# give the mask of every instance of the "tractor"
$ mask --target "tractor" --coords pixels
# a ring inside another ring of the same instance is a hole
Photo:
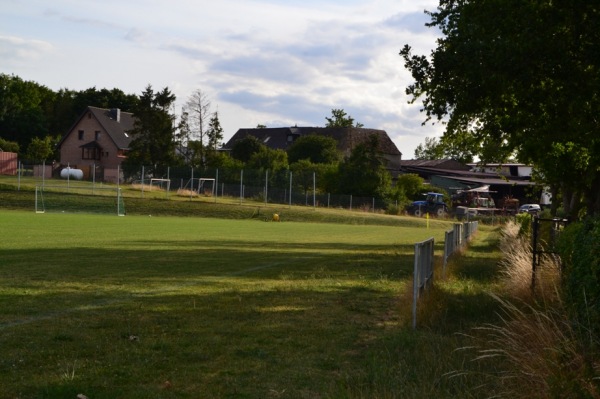
[[[411,214],[419,217],[424,215],[427,213],[440,217],[445,216],[448,212],[448,208],[445,202],[444,194],[433,192],[429,192],[425,194],[425,200],[415,201],[408,206],[407,211]]]

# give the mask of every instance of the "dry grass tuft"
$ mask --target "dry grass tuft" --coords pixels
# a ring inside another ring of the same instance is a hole
[[[198,195],[199,194],[195,191],[184,189],[178,189],[177,192],[177,196],[186,197],[197,197]]]
[[[519,234],[519,225],[513,222],[509,222],[504,227],[501,235],[500,248],[504,255],[503,259],[500,263],[501,269],[501,276],[504,284],[504,288],[507,292],[511,296],[523,299],[532,299],[533,293],[531,289],[533,276],[532,271],[533,267],[532,260],[532,248],[529,242],[529,238]],[[556,296],[556,287],[559,281],[560,275],[560,261],[557,257],[545,256],[536,271],[536,295],[540,294],[547,300]]]
[[[518,299],[512,302],[491,294],[501,304],[500,323],[485,325],[476,329],[474,349],[478,352],[473,360],[497,365],[497,371],[490,376],[488,389],[499,397],[524,398],[573,397],[600,398],[596,380],[600,363],[585,356],[579,338],[558,294],[559,266],[556,258],[547,258],[540,267],[540,272],[536,279],[536,292],[531,292],[532,264],[531,246],[518,233],[518,227],[513,223],[508,223],[502,234],[501,247],[505,257],[502,263],[504,284],[507,294]]]
[[[588,367],[589,361],[583,353],[576,334],[562,304],[555,304],[551,307],[538,307],[521,303],[515,304],[494,296],[502,306],[501,322],[496,325],[490,324],[477,328],[484,340],[480,346],[475,360],[479,361],[498,360],[503,366],[494,377],[495,392],[501,397],[520,398],[577,397],[600,398],[593,376],[594,372]]]
[[[132,189],[137,190],[143,191],[150,192],[164,192],[165,190],[158,186],[146,184],[142,185],[143,184],[132,184],[131,187]]]

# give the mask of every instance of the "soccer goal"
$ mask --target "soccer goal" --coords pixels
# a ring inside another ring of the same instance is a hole
[[[186,191],[196,192],[199,195],[203,194],[207,196],[214,196],[216,188],[215,183],[215,178],[190,178],[183,189]]]
[[[121,188],[116,187],[80,186],[59,186],[37,185],[35,191],[35,213],[42,213],[50,212],[59,213],[89,213],[125,215],[125,208]]]
[[[161,190],[169,192],[170,190],[171,179],[154,178],[150,178],[150,183],[151,187],[160,189]]]

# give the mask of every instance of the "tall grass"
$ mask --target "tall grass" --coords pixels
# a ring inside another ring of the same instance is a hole
[[[501,263],[502,296],[495,294],[490,295],[500,304],[500,322],[488,323],[476,328],[472,337],[474,345],[462,349],[470,351],[475,349],[474,361],[498,366],[495,370],[487,366],[491,372],[485,376],[485,392],[496,392],[496,397],[517,398],[600,398],[599,383],[600,362],[584,353],[578,328],[570,319],[560,296],[560,280],[559,265],[556,258],[550,257],[544,258],[539,269],[541,278],[537,277],[536,292],[531,290],[532,268],[532,252],[526,238],[519,234],[519,226],[510,222],[503,230],[500,247],[505,255]]]

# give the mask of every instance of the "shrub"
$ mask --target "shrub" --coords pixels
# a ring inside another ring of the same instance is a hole
[[[579,224],[568,227],[560,238],[559,248],[563,261],[563,287],[567,306],[579,323],[588,327],[592,336],[591,343],[597,342],[600,335],[600,244],[600,218],[586,220]]]
[[[532,218],[531,214],[525,213],[521,213],[516,215],[516,221],[519,226],[520,226],[519,235],[524,236],[529,236],[531,232]]]
[[[531,247],[521,233],[522,226],[515,223],[507,223],[503,228],[500,249],[505,254],[502,263],[502,279],[505,290],[513,300],[508,300],[492,294],[500,305],[501,323],[485,325],[477,329],[482,334],[474,336],[478,354],[475,359],[481,362],[493,361],[494,369],[485,382],[487,392],[494,392],[497,397],[528,398],[600,398],[600,393],[596,379],[599,366],[594,354],[582,348],[579,324],[572,322],[566,310],[565,302],[555,295],[554,284],[559,281],[558,264],[554,264],[555,258],[546,258],[540,270],[556,271],[543,280],[545,287],[533,294],[529,288],[531,273]],[[563,249],[573,248],[575,229],[570,228],[560,237],[565,239]]]

